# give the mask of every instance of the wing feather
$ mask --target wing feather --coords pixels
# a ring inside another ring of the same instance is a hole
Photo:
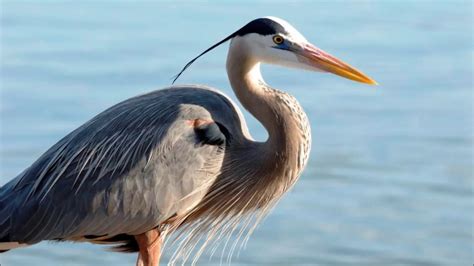
[[[25,243],[33,243],[48,239],[72,239],[87,235],[104,235],[135,234],[149,230],[176,213],[190,209],[201,199],[220,171],[225,149],[222,145],[208,145],[199,140],[194,129],[184,122],[189,119],[205,119],[219,121],[225,126],[227,132],[240,131],[239,116],[232,103],[220,94],[205,88],[184,87],[157,91],[130,99],[111,107],[65,137],[52,147],[25,171],[0,189],[0,239]]]

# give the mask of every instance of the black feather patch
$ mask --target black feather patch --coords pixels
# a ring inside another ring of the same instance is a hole
[[[247,24],[236,32],[235,35],[239,36],[243,36],[247,34],[254,33],[259,34],[264,36],[279,33],[286,33],[285,29],[278,23],[275,21],[271,19],[267,18],[260,18],[252,21]]]
[[[195,127],[195,132],[199,141],[200,142],[204,144],[215,145],[220,145],[224,144],[226,140],[226,136],[222,133],[220,127],[215,123],[207,123],[209,124],[205,124]]]
[[[110,247],[112,251],[129,253],[132,252],[138,252],[139,250],[138,244],[134,236],[125,234],[117,234],[119,235],[112,236],[108,238],[102,239],[106,235],[99,236],[101,235],[85,235],[84,238],[91,241],[96,244],[115,245],[115,246]],[[100,237],[100,240],[96,239]]]
[[[126,241],[122,242],[123,244],[112,247],[111,250],[117,252],[130,253],[137,252],[139,251],[139,247],[137,242],[133,236],[129,236],[129,237]]]

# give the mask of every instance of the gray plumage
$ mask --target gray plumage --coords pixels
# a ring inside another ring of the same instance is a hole
[[[206,88],[188,86],[157,91],[124,101],[105,111],[68,135],[51,148],[30,167],[3,187],[0,192],[1,213],[0,240],[7,235],[10,241],[33,243],[46,239],[58,239],[79,237],[85,235],[113,235],[122,233],[135,234],[157,226],[160,222],[176,213],[183,212],[190,206],[180,206],[176,202],[192,193],[196,193],[188,201],[206,192],[207,187],[213,182],[222,164],[225,146],[200,145],[193,128],[186,124],[187,120],[201,118],[219,121],[239,139],[239,117],[230,101],[222,95]],[[98,222],[106,219],[111,222],[104,223]]]

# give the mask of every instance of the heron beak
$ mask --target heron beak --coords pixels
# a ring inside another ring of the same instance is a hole
[[[355,81],[372,85],[378,85],[378,83],[360,71],[316,47],[310,44],[305,44],[302,48],[298,53],[306,63],[313,67],[323,71],[332,73],[343,77]]]

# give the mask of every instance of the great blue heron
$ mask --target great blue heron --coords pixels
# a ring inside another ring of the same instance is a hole
[[[265,83],[260,72],[260,63],[267,63],[331,73],[371,85],[376,82],[352,67],[310,44],[300,33],[284,20],[272,16],[254,20],[206,50],[187,64],[176,78],[198,58],[226,41],[231,41],[227,59],[227,71],[231,86],[242,105],[263,124],[269,136],[266,142],[257,142],[251,138],[240,110],[230,99],[215,89],[199,85],[183,85],[166,88],[126,100],[102,112],[55,144],[28,168],[0,189],[0,252],[46,240],[86,241],[96,243],[119,244],[114,247],[121,251],[139,251],[137,265],[158,265],[163,240],[167,233],[182,229],[178,255],[186,259],[204,235],[204,245],[212,239],[220,239],[240,225],[242,230],[258,223],[263,216],[297,180],[308,159],[311,139],[309,122],[302,108],[295,98],[284,92],[272,88]],[[202,248],[196,252],[198,257]]]

